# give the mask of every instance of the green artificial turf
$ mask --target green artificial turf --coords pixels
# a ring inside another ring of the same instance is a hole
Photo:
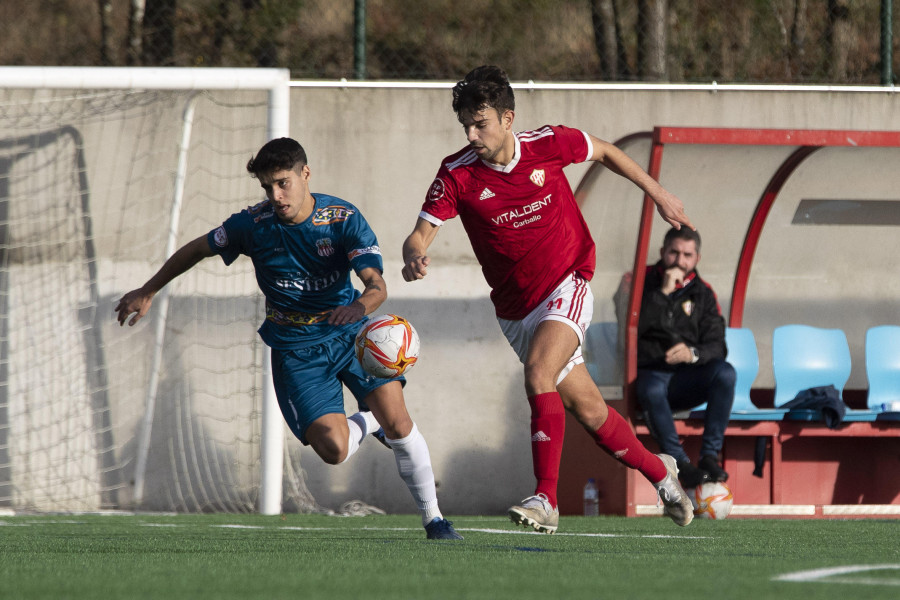
[[[451,517],[465,541],[427,541],[417,516],[330,517],[321,515],[287,515],[283,517],[217,515],[85,515],[0,517],[0,598],[43,599],[129,598],[302,599],[444,599],[483,598],[493,600],[536,598],[701,599],[833,598],[837,599],[900,598],[900,520],[756,520],[696,521],[683,529],[663,518],[562,517],[557,535],[532,534],[500,517]],[[822,576],[794,575],[802,581],[779,581],[777,577],[815,569],[860,567],[851,573],[829,572]]]

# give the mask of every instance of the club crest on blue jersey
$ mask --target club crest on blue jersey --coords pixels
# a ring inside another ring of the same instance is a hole
[[[344,221],[350,218],[355,212],[354,210],[343,206],[327,206],[322,208],[317,209],[313,216],[312,223],[315,227]]]
[[[223,248],[227,246],[228,242],[227,234],[224,226],[220,226],[214,231],[213,235],[214,243],[219,247]]]
[[[330,238],[323,238],[315,241],[318,254],[324,257],[333,255],[335,251]]]

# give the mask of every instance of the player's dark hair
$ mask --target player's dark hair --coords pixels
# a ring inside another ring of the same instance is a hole
[[[246,169],[252,176],[258,178],[260,175],[285,170],[294,170],[299,169],[308,164],[305,149],[294,139],[284,137],[271,140],[264,145],[255,156],[248,161]]]
[[[667,248],[674,239],[681,239],[695,242],[696,250],[699,254],[701,247],[701,239],[698,231],[693,230],[686,226],[682,226],[681,229],[672,228],[665,234],[663,246]]]
[[[452,107],[458,118],[462,120],[464,116],[473,115],[486,108],[494,108],[501,115],[508,110],[515,110],[515,98],[506,73],[499,67],[491,65],[482,65],[469,72],[462,81],[457,82],[452,91],[453,96]]]

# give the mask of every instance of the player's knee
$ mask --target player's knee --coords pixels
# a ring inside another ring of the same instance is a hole
[[[399,440],[409,436],[412,431],[413,425],[411,418],[401,419],[403,420],[392,421],[382,425],[386,437],[391,440]]]
[[[601,395],[594,397],[582,397],[578,398],[573,401],[564,402],[566,410],[570,412],[580,424],[590,431],[595,431],[602,426],[608,417],[609,409]]]
[[[524,367],[524,372],[525,386],[529,393],[539,393],[548,389],[555,389],[556,374],[544,364],[540,362],[527,362]]]
[[[348,452],[347,443],[330,437],[324,437],[313,440],[309,440],[310,445],[319,457],[326,463],[332,465],[336,465],[341,463],[347,458]]]

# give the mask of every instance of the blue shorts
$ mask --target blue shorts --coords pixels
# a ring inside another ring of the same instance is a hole
[[[406,380],[403,376],[387,379],[370,376],[363,371],[355,355],[354,344],[357,327],[348,332],[330,339],[320,344],[295,350],[271,349],[273,382],[278,402],[285,421],[293,433],[304,445],[309,445],[304,435],[310,424],[323,415],[334,413],[345,414],[342,384],[346,385],[357,401],[360,410],[368,410],[364,400],[374,390],[392,381],[400,381],[403,386]]]

